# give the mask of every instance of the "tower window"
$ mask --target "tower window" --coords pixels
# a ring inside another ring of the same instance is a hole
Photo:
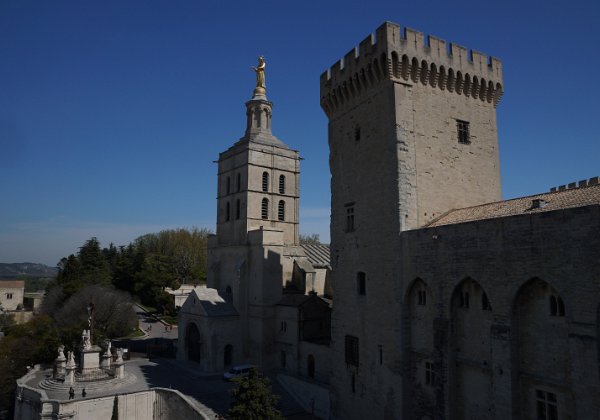
[[[558,416],[557,401],[556,394],[537,389],[536,392],[536,418],[542,420],[557,420]]]
[[[361,295],[366,295],[366,274],[363,272],[358,272],[357,275],[357,286],[358,294]]]
[[[488,298],[486,293],[483,293],[482,296],[482,310],[486,311],[490,311],[492,310],[491,305]]]
[[[352,365],[358,367],[359,363],[359,340],[357,337],[346,335],[345,338],[345,360],[348,365]]]
[[[228,176],[226,180],[226,194],[230,194],[231,192],[231,178]]]
[[[262,191],[264,192],[268,192],[269,188],[269,176],[268,172],[263,172],[262,177]]]
[[[236,219],[240,219],[241,215],[241,204],[239,199],[237,199],[236,202]]]
[[[471,143],[470,139],[469,126],[469,122],[460,120],[456,120],[457,122],[457,126],[458,142],[462,144],[469,144]]]
[[[469,293],[467,292],[462,292],[461,291],[459,299],[460,298],[459,306],[462,308],[468,309],[469,307]]]
[[[230,202],[227,202],[226,205],[226,221],[230,221],[231,215]]]
[[[565,306],[563,301],[561,297],[552,295],[550,297],[550,314],[551,316],[555,316],[564,317],[565,315]]]
[[[435,386],[436,380],[436,374],[433,363],[429,362],[425,362],[425,383],[426,385]]]
[[[241,190],[241,175],[239,172],[237,175],[237,192],[240,192]]]
[[[351,206],[350,207],[346,207],[346,232],[352,232],[355,230],[354,221],[354,208],[355,207]]]
[[[261,207],[261,215],[262,219],[268,219],[269,215],[269,201],[267,198],[263,198],[262,200]]]
[[[426,290],[419,290],[418,293],[418,299],[417,304],[420,305],[425,306],[426,304]]]
[[[285,219],[285,202],[282,200],[280,200],[278,204],[278,220],[280,221],[284,221]]]
[[[381,366],[383,363],[383,349],[382,345],[378,345],[379,363]]]
[[[281,194],[285,194],[285,177],[284,175],[280,175],[279,180],[279,193]]]

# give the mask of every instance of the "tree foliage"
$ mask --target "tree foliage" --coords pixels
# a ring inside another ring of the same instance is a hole
[[[300,234],[299,240],[301,244],[313,245],[317,245],[321,244],[319,234]]]
[[[248,377],[236,379],[239,385],[230,392],[234,399],[228,412],[228,417],[232,420],[260,420],[265,419],[274,420],[283,419],[281,412],[275,407],[280,397],[272,393],[269,379],[261,376],[258,372],[256,368],[252,368]]]
[[[176,289],[183,283],[201,283],[206,281],[206,266],[208,230],[194,228],[166,230],[141,236],[127,246],[116,247],[112,243],[106,248],[101,248],[97,238],[92,238],[84,243],[77,255],[71,255],[62,259],[58,264],[59,272],[55,283],[48,287],[49,292],[56,285],[60,286],[61,298],[55,294],[51,299],[65,300],[81,289],[92,284],[106,285],[110,284],[135,296],[145,305],[157,308],[162,312],[174,315],[175,309],[172,300],[164,291],[166,287]]]

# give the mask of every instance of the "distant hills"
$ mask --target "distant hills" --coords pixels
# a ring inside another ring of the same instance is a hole
[[[24,262],[26,263],[0,263],[0,278],[14,278],[19,276],[40,277],[55,277],[58,271],[57,267],[51,267],[43,264]]]

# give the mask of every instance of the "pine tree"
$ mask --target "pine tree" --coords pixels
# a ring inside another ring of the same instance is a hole
[[[276,404],[280,397],[272,393],[269,379],[262,377],[258,372],[256,368],[252,368],[248,377],[235,380],[239,385],[231,391],[234,400],[231,405],[228,415],[231,420],[261,420],[265,419],[272,420],[278,420],[283,419],[281,412],[276,408]]]

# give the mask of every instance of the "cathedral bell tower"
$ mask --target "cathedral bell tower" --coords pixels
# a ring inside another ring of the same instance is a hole
[[[245,134],[242,138],[226,151],[220,154],[218,162],[217,231],[218,245],[241,245],[247,243],[247,232],[263,228],[282,230],[284,245],[298,245],[299,238],[299,152],[291,149],[272,134],[271,127],[273,104],[267,99],[265,86],[264,61],[260,56],[258,66],[254,69],[257,74],[257,85],[250,100],[246,102],[247,124]]]

